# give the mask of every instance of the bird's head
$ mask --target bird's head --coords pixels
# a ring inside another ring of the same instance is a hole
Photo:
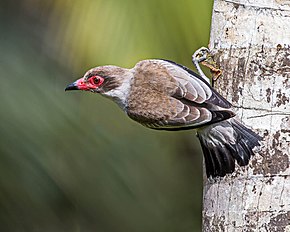
[[[89,91],[95,93],[99,93],[105,96],[110,98],[119,104],[122,108],[125,107],[127,94],[129,90],[131,80],[133,75],[129,69],[122,68],[115,66],[107,65],[109,66],[102,66],[91,69],[85,73],[83,77],[68,85],[65,89],[65,91],[76,90],[80,90]]]

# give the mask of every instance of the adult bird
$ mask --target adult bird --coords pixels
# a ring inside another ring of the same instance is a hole
[[[197,134],[204,154],[207,176],[222,176],[235,171],[235,160],[241,166],[247,165],[251,157],[254,153],[253,148],[259,145],[260,136],[243,125],[236,117],[230,103],[212,88],[208,82],[202,77],[186,67],[167,60],[155,59],[139,61],[132,69],[128,69],[110,65],[97,67],[93,68],[86,72],[83,77],[68,85],[65,90],[82,90],[100,94],[116,102],[120,107],[130,118],[147,127],[158,130],[178,130],[197,129]]]

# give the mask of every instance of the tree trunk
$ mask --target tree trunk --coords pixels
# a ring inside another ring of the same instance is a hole
[[[290,231],[290,170],[289,166],[290,152],[290,105],[289,101],[290,93],[290,1],[282,0],[215,0],[214,4],[210,42],[210,48],[213,52],[215,60],[223,72],[223,76],[218,79],[215,86],[222,95],[231,102],[236,109],[237,114],[245,124],[254,129],[260,134],[264,136],[263,145],[253,158],[247,167],[238,167],[235,173],[222,178],[204,179],[203,208],[203,231],[282,231]]]

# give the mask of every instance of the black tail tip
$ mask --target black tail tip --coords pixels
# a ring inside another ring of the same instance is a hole
[[[198,135],[204,155],[206,170],[207,177],[214,177],[218,176],[222,177],[226,175],[235,171],[235,164],[237,160],[238,166],[244,166],[248,165],[251,158],[254,154],[253,148],[260,146],[260,142],[263,138],[239,122],[235,120],[226,121],[228,122],[225,125],[226,130],[220,131],[216,131],[219,130],[213,127],[207,132],[212,135],[219,136],[213,139],[209,136],[208,138],[207,135],[208,134]],[[227,140],[224,138],[228,138],[232,135],[231,139]]]

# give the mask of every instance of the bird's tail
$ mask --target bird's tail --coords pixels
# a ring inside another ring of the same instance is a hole
[[[244,166],[248,164],[251,157],[254,155],[253,148],[260,145],[259,141],[262,139],[261,137],[251,130],[247,128],[235,119],[233,118],[217,123],[216,123],[198,130],[198,135],[204,155],[205,160],[206,170],[207,176],[224,176],[228,173],[234,172],[235,168],[235,160],[240,166]]]

